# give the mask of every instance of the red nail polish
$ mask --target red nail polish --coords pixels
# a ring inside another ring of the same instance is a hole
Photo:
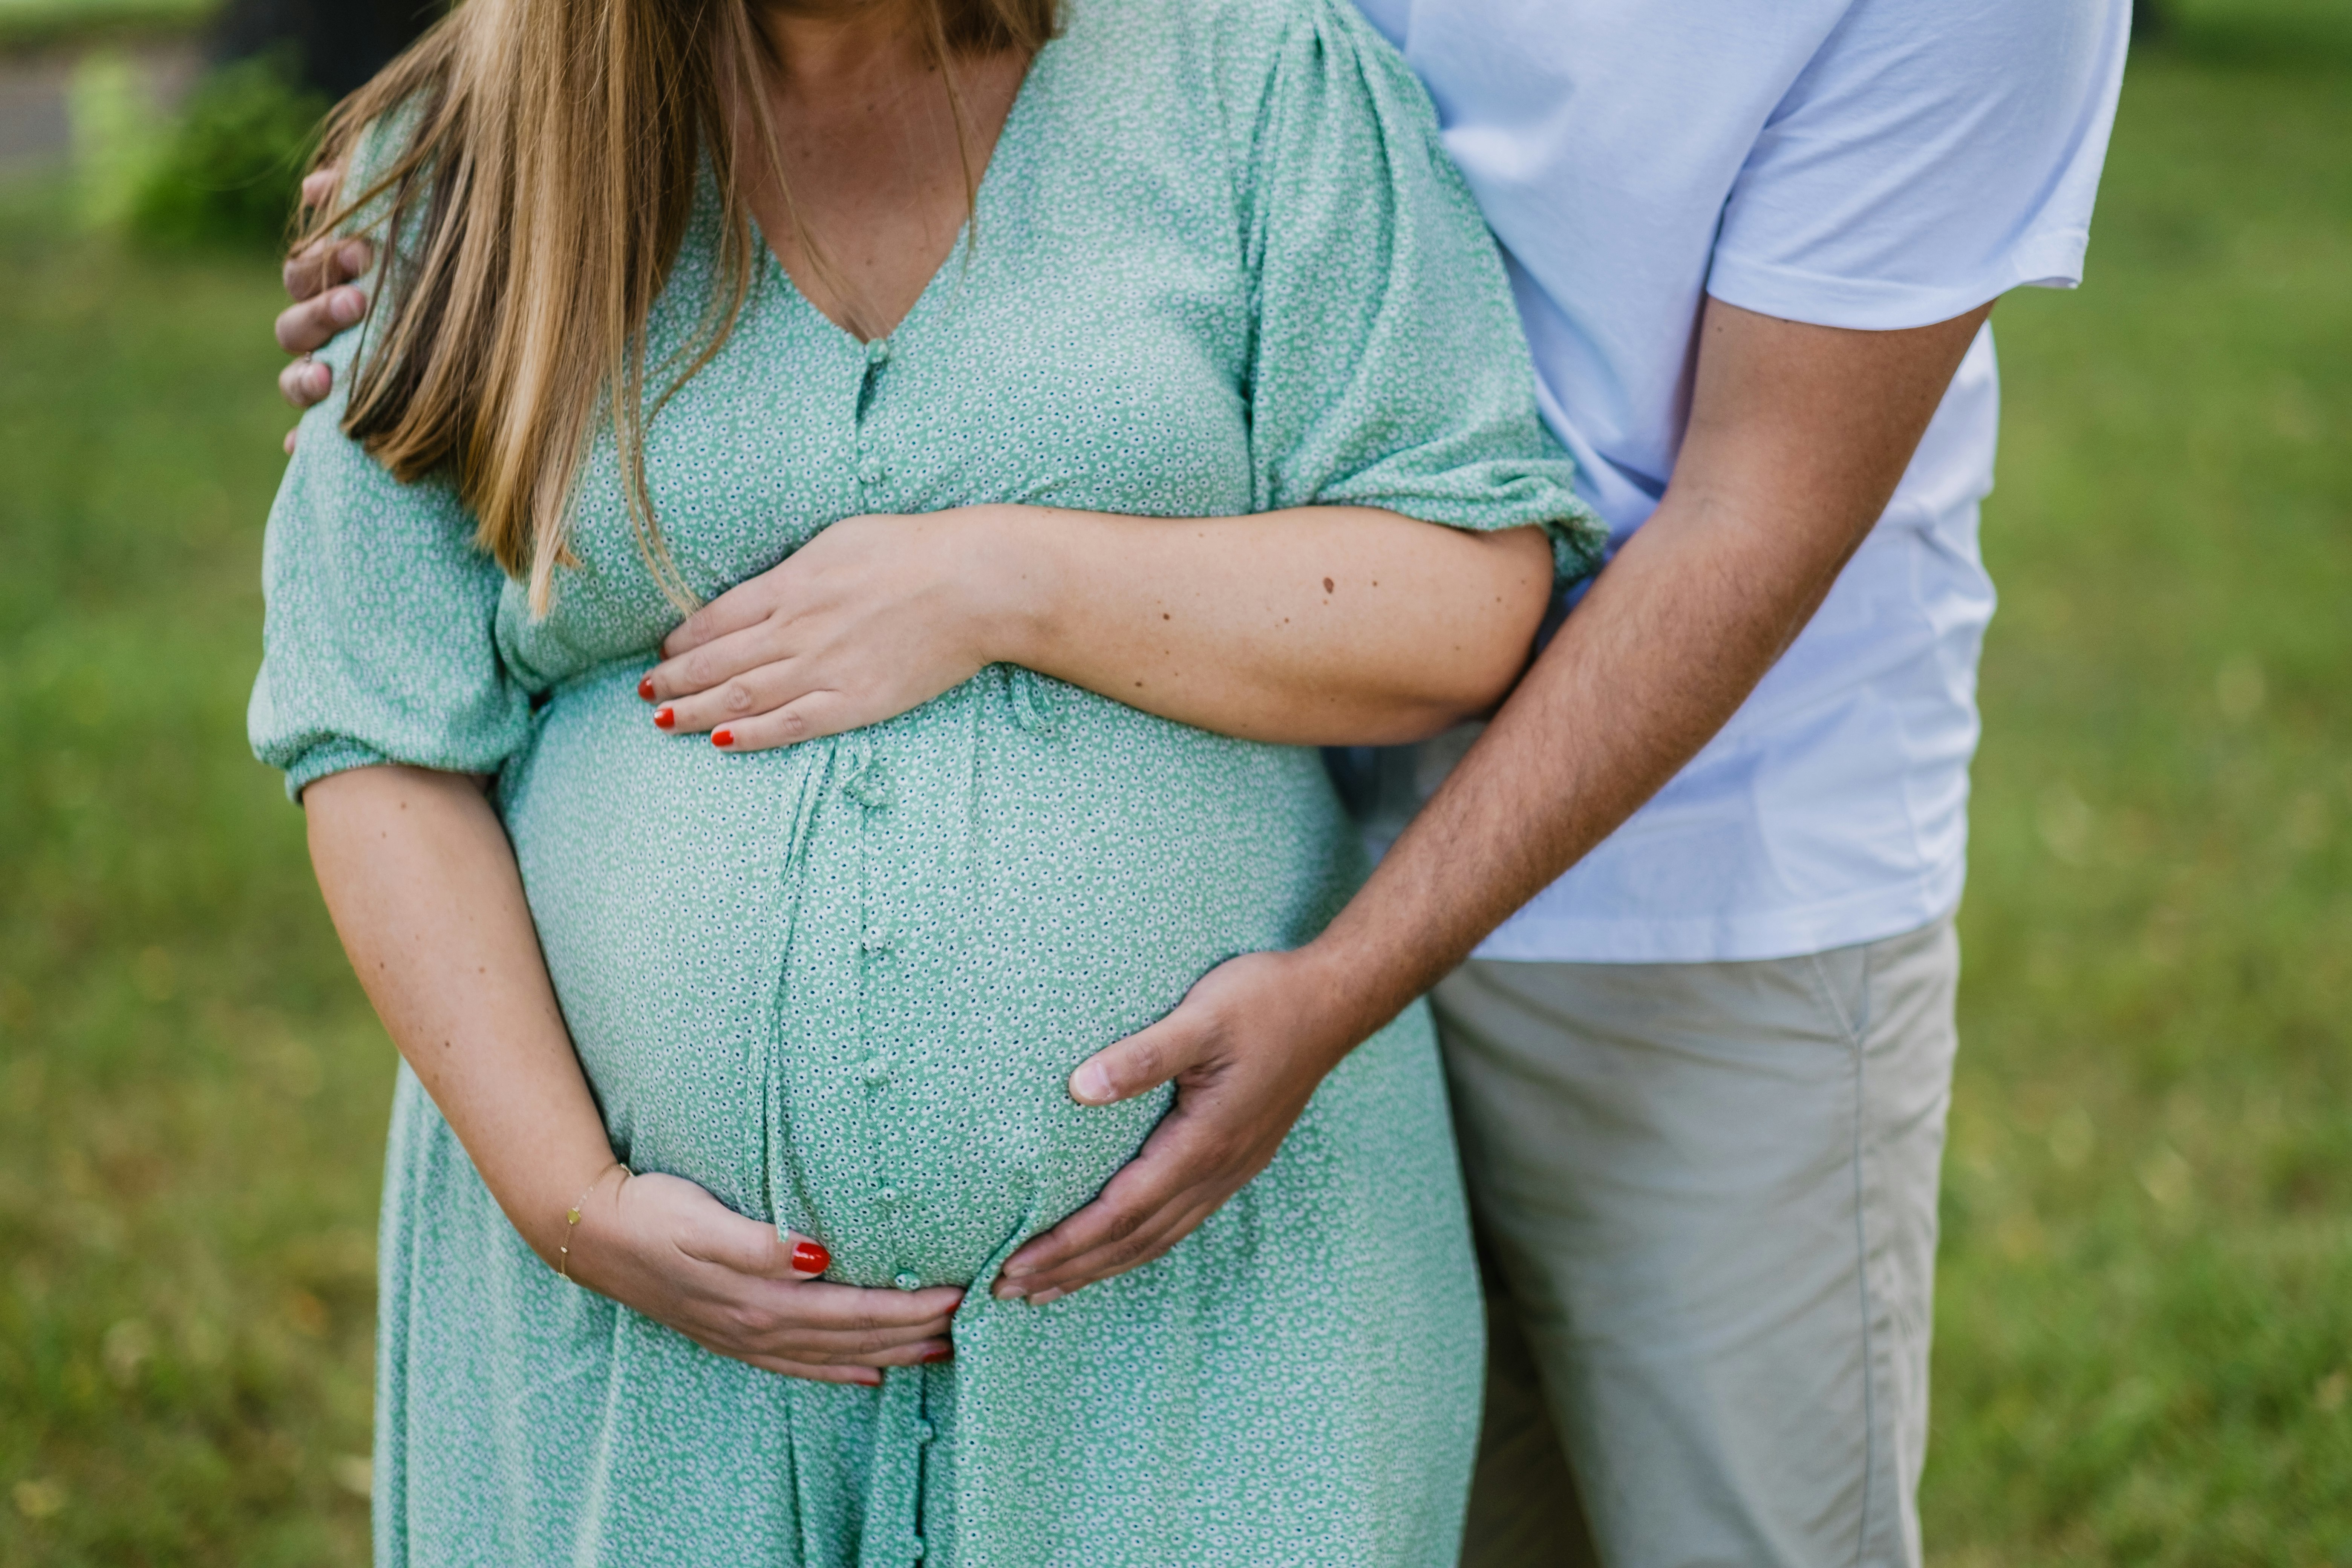
[[[830,1266],[830,1253],[820,1243],[807,1238],[800,1238],[794,1242],[792,1254],[793,1266],[798,1271],[814,1274],[823,1273]]]
[[[653,683],[649,675],[639,681],[636,690],[641,699],[650,701],[655,699],[655,691]]]
[[[711,740],[714,746],[723,748],[732,745],[733,738],[730,728],[719,728],[712,732]]]
[[[654,721],[658,729],[668,730],[674,727],[675,721],[674,708],[664,705],[654,716]]]
[[[952,1360],[954,1352],[951,1347],[944,1347],[929,1352],[919,1358],[922,1364],[932,1364]]]

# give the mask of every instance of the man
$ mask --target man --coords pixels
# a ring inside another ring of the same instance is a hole
[[[1327,1070],[1414,996],[1434,988],[1476,1216],[1496,1264],[1495,1374],[1469,1560],[1573,1562],[1591,1544],[1610,1564],[1916,1564],[1937,1192],[1950,1067],[1975,664],[1993,597],[1976,550],[1977,504],[1990,489],[1998,401],[1988,312],[2011,286],[2076,282],[2123,62],[2128,0],[1797,0],[1637,5],[1627,0],[1360,0],[1432,88],[1453,153],[1507,252],[1547,412],[1614,534],[1615,556],[1349,907],[1307,949],[1240,957],[1202,979],[1170,1017],[1079,1068],[1071,1092],[1100,1103],[1177,1080],[1177,1107],[1099,1199],[1012,1260],[1003,1289],[1042,1299],[1157,1258],[1263,1167]],[[289,350],[314,348],[365,308],[337,262],[289,268],[302,302],[279,320]],[[325,395],[324,371],[298,363],[282,383],[298,405]],[[1387,774],[1442,772],[1436,749]]]

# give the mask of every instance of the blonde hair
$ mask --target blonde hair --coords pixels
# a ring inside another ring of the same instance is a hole
[[[515,579],[528,581],[533,612],[546,613],[557,566],[573,563],[568,531],[575,479],[601,420],[610,418],[637,542],[665,595],[683,610],[696,603],[664,543],[645,479],[646,324],[679,253],[706,156],[722,203],[717,279],[701,324],[661,399],[709,362],[739,320],[753,278],[752,223],[737,179],[751,153],[767,159],[804,253],[816,254],[793,204],[760,76],[771,48],[746,0],[467,0],[328,117],[318,162],[344,162],[371,125],[401,126],[406,141],[370,182],[310,216],[296,246],[332,234],[383,200],[373,232],[384,250],[385,312],[351,390],[343,427],[404,482],[446,471],[478,522],[478,542]],[[1055,32],[1055,0],[908,0],[945,80],[961,143],[962,117],[950,67],[954,54],[1038,49]],[[977,188],[966,156],[967,201]]]

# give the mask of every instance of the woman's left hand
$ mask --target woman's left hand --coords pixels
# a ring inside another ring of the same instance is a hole
[[[994,658],[983,643],[992,615],[1008,611],[983,540],[992,507],[920,515],[866,515],[835,522],[775,567],[734,587],[688,618],[663,644],[664,660],[639,685],[659,727],[683,733],[711,732],[714,743],[730,752],[759,751],[845,731],[902,714],[967,679]]]

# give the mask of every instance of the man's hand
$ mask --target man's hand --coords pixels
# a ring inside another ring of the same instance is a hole
[[[365,293],[350,281],[365,274],[373,261],[372,247],[362,239],[321,239],[303,248],[286,262],[282,272],[286,290],[295,302],[277,317],[274,332],[282,351],[298,357],[278,374],[278,386],[284,400],[299,412],[327,398],[332,388],[331,370],[308,356],[364,317],[370,302]],[[341,171],[331,164],[313,173],[301,183],[301,205],[308,211],[332,201]],[[289,430],[284,447],[290,454],[294,448],[295,432]]]
[[[1210,973],[1170,1017],[1080,1067],[1072,1091],[1082,1102],[1130,1096],[1175,1076],[1178,1106],[1097,1198],[1008,1261],[1005,1276],[1036,1300],[1065,1293],[1164,1253],[1266,1164],[1320,1078],[1350,1048],[1455,966],[1494,928],[1607,837],[1718,731],[1812,615],[1881,513],[1990,305],[1934,326],[1891,331],[1845,331],[1780,321],[1708,300],[1703,321],[1690,422],[1668,490],[1656,512],[1619,552],[1451,776],[1327,931],[1297,953],[1247,955]],[[1095,1092],[1097,1063],[1116,1092]]]
[[[1174,1079],[1176,1102],[1135,1156],[1089,1205],[1023,1247],[1006,1263],[994,1294],[1045,1304],[1084,1286],[1150,1262],[1174,1246],[1268,1164],[1326,1074],[1354,1044],[1386,1020],[1365,1020],[1321,970],[1314,953],[1306,951],[1243,954],[1204,975],[1169,1016],[1083,1062],[1069,1079],[1072,1098],[1095,1106],[1133,1098]]]
[[[994,658],[981,645],[982,627],[1004,617],[985,605],[988,552],[971,549],[994,509],[978,508],[923,515],[853,517],[833,524],[778,565],[730,590],[688,618],[663,644],[664,660],[639,685],[657,727],[681,733],[710,732],[715,744],[733,752],[758,751],[845,731],[898,716],[962,683]]]

